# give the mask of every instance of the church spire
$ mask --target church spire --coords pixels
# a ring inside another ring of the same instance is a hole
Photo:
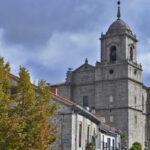
[[[118,9],[117,16],[119,20],[121,16],[120,9],[120,0],[118,0]]]

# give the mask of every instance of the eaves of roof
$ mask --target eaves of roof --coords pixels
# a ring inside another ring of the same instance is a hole
[[[65,85],[65,82],[61,83],[59,83],[51,85],[52,88],[54,85],[54,87],[57,86]]]
[[[69,106],[77,106],[77,104],[69,100],[54,94],[54,93],[51,92],[52,101],[53,100],[54,100]]]

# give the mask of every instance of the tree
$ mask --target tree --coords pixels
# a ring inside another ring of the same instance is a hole
[[[4,150],[13,149],[14,144],[16,143],[18,127],[18,121],[15,114],[13,112],[13,108],[14,102],[11,98],[10,92],[11,86],[11,81],[9,77],[10,67],[9,68],[9,63],[4,64],[4,59],[2,58],[0,58],[0,150]],[[13,133],[17,132],[16,133],[16,134]]]
[[[142,145],[138,142],[134,142],[136,143],[133,143],[132,148],[131,146],[130,150],[142,150]]]
[[[38,123],[36,120],[36,118],[38,114],[38,110],[36,107],[36,101],[35,92],[30,81],[30,76],[28,72],[25,68],[21,67],[20,66],[19,78],[18,82],[17,91],[15,99],[17,104],[16,103],[15,111],[18,117],[20,128],[20,137],[19,142],[16,147],[18,148],[16,149],[26,149],[26,150],[30,149],[34,149],[35,145],[35,137],[37,133],[36,128],[37,130],[38,124]]]
[[[123,133],[120,135],[121,139],[121,144],[123,149],[126,149],[127,145],[126,141],[125,140],[126,135]]]
[[[56,104],[51,105],[50,96],[50,88],[46,86],[44,81],[40,81],[36,90],[37,95],[35,95],[35,90],[33,90],[33,86],[30,81],[30,76],[28,72],[25,68],[20,67],[20,70],[18,83],[16,100],[17,102],[16,110],[19,118],[20,118],[20,124],[22,127],[22,132],[19,134],[21,135],[19,149],[32,150],[44,150],[49,147],[52,143],[56,141],[57,137],[57,128],[54,124],[50,123],[50,117],[55,114],[55,112],[57,108]]]
[[[37,92],[38,93],[37,96],[38,105],[40,110],[40,117],[39,121],[40,127],[37,143],[38,147],[40,150],[44,150],[57,140],[57,128],[54,124],[49,122],[51,116],[55,115],[55,110],[56,112],[57,107],[56,103],[52,104],[51,105],[50,98],[51,100],[50,91],[50,87],[48,86],[46,86],[46,82],[42,80],[40,82],[39,80]]]
[[[52,124],[50,121],[51,116],[54,115],[57,108],[57,104],[52,104],[50,98],[50,89],[46,86],[44,81],[39,81],[39,87],[32,85],[30,81],[30,76],[28,72],[25,68],[21,67],[20,68],[18,83],[13,92],[13,95],[11,95],[12,86],[11,84],[11,80],[9,77],[10,68],[8,63],[4,64],[3,58],[0,58],[0,150],[44,150],[50,147],[52,143],[56,141],[57,137],[57,129],[56,125]],[[14,95],[14,91],[16,92]]]

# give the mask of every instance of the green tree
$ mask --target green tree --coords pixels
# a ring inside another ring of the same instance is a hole
[[[17,146],[17,149],[24,150],[44,150],[47,148],[49,148],[52,143],[56,141],[57,137],[57,128],[54,124],[50,123],[50,117],[55,114],[55,112],[57,108],[56,104],[51,104],[50,89],[46,86],[44,81],[40,81],[37,88],[33,90],[33,86],[30,81],[30,76],[28,72],[25,68],[20,67],[19,79],[18,82],[16,98],[17,105],[16,108],[16,113],[18,114],[19,122],[21,129],[19,142]]]
[[[40,112],[39,123],[39,130],[37,142],[37,147],[41,150],[45,150],[46,148],[50,148],[50,147],[57,139],[57,126],[55,124],[51,123],[50,122],[50,117],[51,117],[56,114],[55,113],[57,109],[57,104],[55,103],[52,104],[51,102],[50,87],[48,86],[46,86],[46,82],[42,80],[38,82],[37,97],[37,104],[39,108]]]
[[[14,107],[14,102],[11,98],[10,92],[11,86],[11,81],[9,77],[10,67],[9,68],[9,63],[4,64],[4,59],[2,58],[0,58],[0,150],[4,150],[13,149],[18,137],[17,133],[18,125],[18,121],[15,114],[13,112]],[[17,132],[16,133],[16,134],[13,133]]]
[[[18,85],[14,87],[11,84],[11,80],[9,74],[10,70],[9,63],[4,64],[4,59],[0,57],[0,150],[43,150],[47,149],[56,141],[57,137],[57,126],[50,122],[51,116],[55,115],[55,112],[57,108],[57,105],[51,103],[50,88],[46,86],[45,81],[40,81],[38,87],[31,84],[30,79],[30,75],[28,71],[24,67],[20,67],[19,77],[18,81]],[[13,96],[11,92],[13,88]]]
[[[138,142],[134,142],[136,143],[133,143],[132,148],[131,146],[130,150],[142,150],[142,145]]]
[[[19,144],[18,142],[16,146],[18,150],[19,149],[24,150],[22,149],[30,150],[34,149],[35,145],[34,143],[36,134],[37,134],[37,131],[36,131],[38,124],[36,120],[36,118],[38,114],[38,110],[36,107],[36,101],[35,92],[30,81],[30,76],[28,72],[24,67],[20,67],[19,78],[18,82],[17,91],[15,98],[16,102],[15,112],[17,115],[19,122],[20,128],[19,137]]]

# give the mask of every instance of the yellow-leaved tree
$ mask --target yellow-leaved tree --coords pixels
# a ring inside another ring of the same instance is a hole
[[[57,105],[55,103],[51,103],[50,88],[46,86],[45,81],[39,81],[39,85],[37,86],[32,85],[30,79],[30,75],[28,71],[24,67],[20,67],[19,77],[17,82],[19,82],[15,88],[15,94],[11,95],[11,90],[12,88],[10,76],[9,77],[10,68],[8,63],[4,64],[4,59],[0,57],[0,150],[42,150],[49,149],[54,142],[56,141],[57,137],[57,126],[50,122],[51,117],[54,115],[57,109]]]
[[[19,145],[22,150],[44,150],[48,148],[56,141],[57,137],[57,126],[50,122],[50,118],[55,114],[57,107],[56,103],[52,104],[51,102],[50,89],[48,86],[46,86],[45,82],[41,80],[38,85],[37,87],[32,85],[30,81],[30,76],[28,72],[25,68],[20,67],[19,77],[17,89],[17,94],[16,98],[17,104],[16,109],[18,116],[20,119],[20,123],[23,128],[22,129],[20,143]]]
[[[9,76],[10,69],[9,64],[9,63],[4,64],[4,59],[2,58],[0,58],[0,150],[9,150],[14,149],[16,148],[16,144],[18,143],[20,127],[19,129],[19,121],[17,116],[14,110],[15,108],[15,102],[12,98],[11,100],[11,92],[10,94],[11,86],[11,80]]]

